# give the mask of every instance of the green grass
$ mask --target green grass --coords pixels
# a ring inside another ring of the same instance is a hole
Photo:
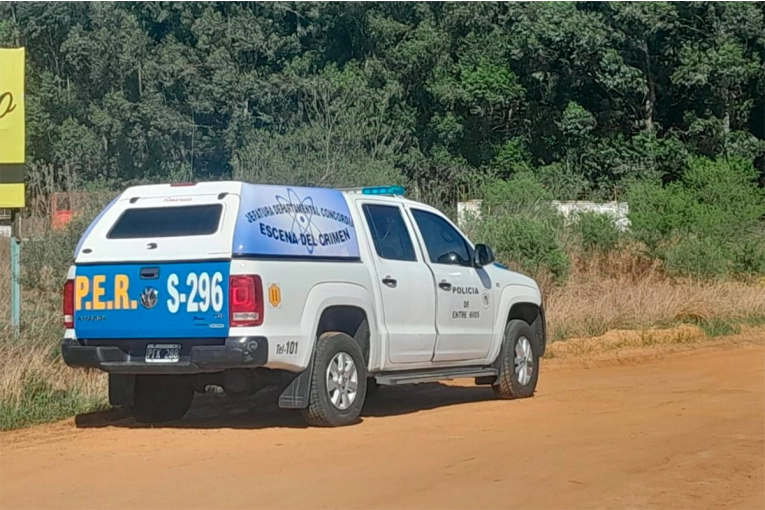
[[[705,319],[690,321],[691,324],[695,324],[703,330],[708,337],[715,337],[736,334],[740,333],[741,329],[741,325],[740,321],[735,321],[718,318],[714,318],[710,319]]]
[[[38,374],[31,373],[27,375],[23,381],[23,387],[19,400],[0,401],[0,430],[9,430],[59,420],[79,414],[102,410],[108,407],[105,396],[100,398],[85,395],[77,386],[66,389],[55,389],[51,383],[45,380]]]
[[[675,328],[687,324],[697,326],[709,337],[715,337],[739,334],[744,326],[754,327],[765,325],[765,316],[752,316],[744,318],[727,318],[723,317],[703,318],[695,318],[680,320],[671,320],[659,321],[648,328],[663,330]],[[571,335],[571,329],[564,324],[559,326],[550,332],[549,343],[564,341],[574,338],[589,337],[597,337],[605,334],[608,330],[607,324],[596,318],[585,318],[586,335]]]

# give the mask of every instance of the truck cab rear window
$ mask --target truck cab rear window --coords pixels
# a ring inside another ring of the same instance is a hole
[[[211,235],[218,230],[222,209],[221,204],[127,209],[120,217],[107,235],[107,239],[125,239]]]

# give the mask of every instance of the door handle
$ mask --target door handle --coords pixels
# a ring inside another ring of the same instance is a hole
[[[451,290],[452,286],[450,282],[443,280],[438,284],[441,289],[447,291]]]
[[[159,267],[146,267],[140,269],[140,279],[157,279],[159,276]]]
[[[382,282],[383,283],[388,286],[394,289],[397,285],[397,280],[389,276],[383,279]]]

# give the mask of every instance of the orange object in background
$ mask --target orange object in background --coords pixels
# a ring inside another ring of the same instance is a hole
[[[68,191],[70,192],[56,192],[51,194],[49,206],[51,228],[55,230],[61,230],[65,228],[75,215],[81,212],[93,209],[100,209],[101,205],[105,204],[114,197],[115,193],[102,192]]]
[[[60,211],[54,211],[52,214],[52,228],[55,230],[60,230],[66,227],[67,223],[70,221],[73,216],[73,211],[69,210],[64,210]]]
[[[75,212],[71,206],[72,199],[68,193],[53,193],[50,200],[51,222],[51,227],[55,230],[59,230],[64,229],[71,219]]]

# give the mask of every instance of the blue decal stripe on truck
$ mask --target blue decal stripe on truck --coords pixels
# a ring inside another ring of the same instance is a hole
[[[228,292],[230,263],[226,262],[98,265],[76,266],[74,288],[75,332],[78,338],[195,338],[224,337],[228,335],[229,327]]]
[[[258,185],[242,184],[239,214],[236,220],[232,251],[235,256],[292,257],[315,259],[321,258],[358,259],[360,254],[356,230],[347,201],[342,192],[332,189]]]

